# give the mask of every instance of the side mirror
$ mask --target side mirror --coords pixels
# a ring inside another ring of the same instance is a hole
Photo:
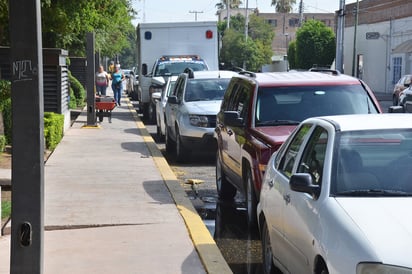
[[[291,190],[298,192],[308,193],[308,194],[312,195],[313,198],[316,199],[319,197],[320,193],[320,186],[318,185],[314,185],[313,183],[312,176],[308,173],[297,173],[291,176],[289,183]]]
[[[229,126],[240,127],[244,126],[244,122],[243,117],[242,119],[237,111],[225,111],[223,114],[223,119],[225,124]]]
[[[145,63],[143,64],[142,65],[142,75],[147,75],[148,71],[148,68],[146,63]]]
[[[179,102],[178,98],[175,96],[169,96],[167,100],[167,103],[174,104],[178,104]]]

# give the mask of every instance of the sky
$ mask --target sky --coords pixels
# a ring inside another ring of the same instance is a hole
[[[197,21],[217,21],[216,10],[217,10],[215,5],[221,1],[219,0],[177,0],[173,1],[169,0],[132,0],[133,6],[138,13],[137,17],[133,22],[134,26],[141,22],[174,22],[195,21],[197,16]],[[303,0],[304,8],[304,12],[333,13],[339,9],[340,0]],[[248,8],[258,8],[261,13],[274,12],[274,7],[270,5],[271,0],[248,0]],[[298,12],[300,0],[296,0],[296,4],[293,12]],[[344,4],[348,4],[356,2],[356,0],[346,0]],[[243,0],[242,8],[246,7],[246,0]]]

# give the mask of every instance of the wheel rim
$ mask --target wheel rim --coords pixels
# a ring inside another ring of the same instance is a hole
[[[250,223],[254,215],[252,211],[253,209],[253,204],[252,206],[253,201],[252,196],[253,195],[252,190],[252,182],[251,178],[250,171],[248,171],[247,182],[247,189],[246,198],[247,208],[248,220]]]
[[[268,230],[266,225],[265,223],[264,233],[263,252],[263,265],[265,273],[271,273],[272,269],[272,259],[273,255],[272,253],[270,240]]]
[[[219,193],[221,192],[222,178],[222,173],[220,160],[218,155],[217,157],[216,164],[216,182],[217,192]]]

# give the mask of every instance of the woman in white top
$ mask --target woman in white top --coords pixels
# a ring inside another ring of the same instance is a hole
[[[109,84],[109,76],[107,72],[103,70],[105,69],[104,68],[101,64],[99,67],[99,70],[96,74],[96,91],[97,95],[106,95],[106,90]]]

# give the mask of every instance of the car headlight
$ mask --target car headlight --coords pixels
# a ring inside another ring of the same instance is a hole
[[[189,115],[190,124],[193,126],[200,127],[208,127],[208,120],[207,116],[197,115]]]
[[[399,267],[399,266],[388,265],[377,263],[360,263],[357,267],[357,273],[360,274],[408,274],[412,273],[412,269],[410,268]]]

